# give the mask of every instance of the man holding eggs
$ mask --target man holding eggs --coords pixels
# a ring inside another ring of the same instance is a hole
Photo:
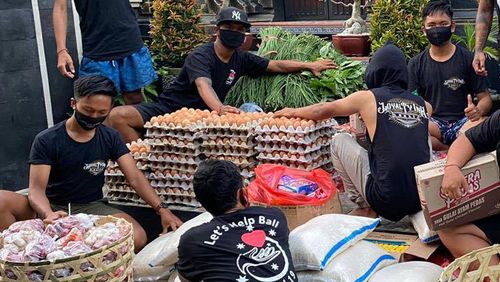
[[[276,73],[290,73],[308,70],[319,76],[323,70],[334,68],[335,64],[330,60],[321,60],[314,62],[303,62],[287,60],[269,60],[250,53],[239,50],[245,39],[245,33],[251,26],[246,13],[233,7],[222,9],[218,16],[216,32],[217,37],[216,41],[199,47],[189,54],[179,75],[166,91],[160,95],[158,103],[144,104],[132,106],[122,106],[113,109],[107,123],[119,131],[126,142],[130,142],[138,139],[145,123],[155,116],[177,111],[183,107],[197,109],[209,109],[220,114],[239,113],[238,109],[224,104],[224,100],[227,94],[240,77],[246,75],[254,77],[260,76],[267,72]]]

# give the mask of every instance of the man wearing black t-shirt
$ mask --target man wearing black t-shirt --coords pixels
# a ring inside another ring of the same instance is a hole
[[[432,46],[411,59],[408,65],[409,71],[409,91],[415,91],[433,106],[433,113],[429,129],[432,139],[434,150],[445,150],[455,140],[461,128],[466,129],[480,122],[490,111],[492,103],[487,84],[486,78],[477,76],[472,67],[473,54],[462,47],[452,44],[451,36],[455,29],[455,24],[453,20],[453,12],[450,4],[446,1],[431,1],[423,10],[423,30]],[[477,97],[479,101],[476,106],[473,102],[473,97]]]
[[[496,150],[497,160],[500,166],[500,111],[496,111],[481,124],[467,131],[465,135],[461,135],[452,145],[449,150],[442,183],[443,192],[449,197],[453,199],[457,199],[461,198],[461,189],[467,190],[468,186],[467,182],[460,169],[476,154],[480,153],[489,152]],[[442,241],[455,257],[460,257],[474,250],[482,248],[494,244],[500,244],[500,215],[495,215],[468,224],[443,230],[438,233]],[[491,265],[496,265],[500,263],[499,256],[494,256],[490,262]]]
[[[497,8],[497,12],[500,11],[500,1],[496,0],[480,0],[479,3],[476,20],[475,27],[475,36],[476,36],[474,57],[473,66],[477,74],[483,76],[487,76],[486,63],[486,57],[484,51],[490,30],[491,30],[493,18],[493,12],[495,5]],[[497,41],[500,42],[500,32],[497,36]],[[500,22],[500,17],[498,19]]]
[[[278,208],[249,207],[239,170],[232,162],[218,160],[208,160],[201,163],[194,176],[193,183],[196,197],[205,209],[215,217],[209,222],[193,228],[185,233],[180,240],[178,250],[179,259],[177,267],[181,281],[199,282],[197,281],[213,282],[238,281],[242,282],[257,281],[288,281],[292,282],[297,280],[289,249],[287,219]]]
[[[179,75],[166,91],[159,96],[159,103],[143,104],[135,106],[125,106],[114,108],[110,115],[109,124],[120,132],[125,141],[129,142],[138,139],[144,124],[154,116],[176,111],[184,107],[199,109],[210,109],[221,114],[230,113],[239,113],[238,109],[224,104],[224,99],[231,88],[241,76],[247,76],[258,77],[266,72],[279,73],[291,73],[309,70],[318,76],[323,70],[335,67],[334,63],[330,60],[322,60],[314,62],[282,61],[270,60],[238,49],[244,41],[246,31],[250,26],[246,12],[232,7],[221,10],[218,16],[216,33],[217,37],[215,43],[209,43],[194,50],[187,58]]]
[[[117,161],[130,184],[136,191],[160,216],[165,233],[169,227],[175,230],[182,222],[166,208],[141,171],[137,169],[135,161],[117,131],[101,124],[109,113],[112,106],[116,90],[112,81],[102,76],[88,76],[75,81],[74,97],[70,103],[75,112],[71,117],[39,133],[33,142],[29,160],[30,166],[28,197],[9,191],[0,191],[0,230],[7,228],[14,222],[38,217],[50,222],[67,214],[69,203],[73,213],[85,213],[101,215],[111,215],[125,219],[133,223],[135,250],[139,250],[146,244],[147,238],[142,226],[130,216],[102,201],[103,197],[104,173],[108,160]]]

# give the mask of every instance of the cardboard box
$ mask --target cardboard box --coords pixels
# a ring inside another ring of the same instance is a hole
[[[395,233],[378,232],[374,231],[367,236],[364,240],[374,243],[388,252],[400,262],[411,260],[416,257],[426,260],[430,257],[439,246],[438,242],[428,244],[424,244],[418,237],[417,235],[411,235]]]
[[[288,222],[288,226],[290,231],[299,226],[305,223],[311,219],[318,216],[325,214],[338,213],[342,213],[342,210],[338,191],[329,201],[322,205],[317,206],[313,205],[291,206],[273,206],[280,209],[284,213],[286,217]]]
[[[349,116],[350,123],[350,127],[354,130],[353,135],[354,133],[355,137],[364,137],[366,134],[366,127],[364,123],[361,119],[359,114],[357,113]]]
[[[441,185],[443,177],[446,160],[441,160],[421,165],[414,168],[421,203],[426,221],[432,230],[440,230],[445,228],[464,224],[499,213],[500,213],[500,193],[499,170],[495,153],[487,153],[475,157],[461,169],[469,185],[467,190],[462,191],[462,198],[455,200],[450,199],[444,195],[441,189]]]

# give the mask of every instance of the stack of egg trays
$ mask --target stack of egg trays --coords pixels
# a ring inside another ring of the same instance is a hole
[[[257,158],[260,163],[280,164],[286,166],[306,170],[311,170],[327,166],[331,164],[330,151],[330,141],[335,132],[336,120],[330,119],[319,122],[312,126],[301,129],[296,129],[292,127],[262,126],[260,125],[255,128],[256,135],[255,140],[257,144],[256,149],[258,152]]]
[[[148,125],[146,136],[151,147],[151,151],[148,158],[151,172],[148,176],[151,185],[156,191],[159,196],[168,204],[170,209],[193,210],[198,210],[201,206],[195,198],[192,183],[193,175],[199,163],[202,159],[200,148],[202,141],[202,125],[198,123],[188,126],[172,126],[162,125],[156,126]]]

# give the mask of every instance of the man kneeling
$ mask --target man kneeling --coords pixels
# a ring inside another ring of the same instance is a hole
[[[73,213],[84,213],[100,215],[111,215],[125,219],[133,224],[134,231],[135,251],[140,250],[147,242],[146,233],[139,223],[125,213],[104,203],[102,189],[104,182],[104,171],[109,159],[117,161],[127,180],[140,196],[160,214],[163,227],[176,229],[182,222],[161,204],[160,199],[142,173],[137,169],[135,161],[117,131],[101,124],[110,112],[116,92],[113,82],[104,76],[88,76],[75,81],[74,96],[70,103],[75,113],[71,117],[40,133],[35,137],[30,154],[29,197],[13,192],[0,190],[0,230],[7,229],[13,222],[39,217],[49,222],[67,215],[67,206],[71,204]]]
[[[188,231],[181,237],[178,249],[179,258],[178,269],[182,281],[218,281],[297,281],[289,249],[287,221],[283,213],[278,208],[249,207],[239,169],[232,162],[217,160],[208,160],[200,164],[198,169],[194,176],[193,184],[196,197],[203,207],[214,216],[213,220]]]

